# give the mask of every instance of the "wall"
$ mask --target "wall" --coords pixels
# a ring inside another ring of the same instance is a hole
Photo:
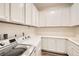
[[[37,34],[43,36],[62,36],[75,37],[76,35],[75,34],[75,30],[74,29],[76,28],[72,27],[54,27],[50,28],[37,28]]]
[[[30,27],[17,25],[12,24],[0,23],[0,33],[1,35],[5,33],[9,34],[9,37],[14,37],[15,34],[17,34],[17,36],[21,36],[23,32],[28,35],[35,35],[35,28],[34,27]]]

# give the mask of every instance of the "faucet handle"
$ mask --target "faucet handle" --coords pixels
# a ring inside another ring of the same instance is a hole
[[[27,38],[31,38],[31,36],[27,36]]]
[[[6,44],[1,42],[0,45],[0,46],[4,46]]]
[[[16,33],[14,36],[17,37]]]
[[[31,36],[25,36],[25,39],[27,39],[31,38]]]

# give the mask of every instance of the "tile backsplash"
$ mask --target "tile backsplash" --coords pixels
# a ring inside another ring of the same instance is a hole
[[[37,35],[48,36],[62,36],[75,37],[79,37],[79,27],[59,27],[45,28],[37,28],[33,27],[23,26],[13,24],[1,23],[0,24],[0,36],[7,33],[9,37],[14,37],[15,33],[17,36],[22,36],[23,31],[26,35],[33,35],[31,36],[35,35],[33,36]]]
[[[9,37],[14,37],[15,33],[17,36],[21,36],[23,32],[27,35],[35,35],[35,28],[34,27],[22,26],[13,24],[1,23],[0,24],[0,35],[6,34],[7,33]]]
[[[36,28],[38,29],[37,32],[38,35],[47,36],[68,36],[75,37],[76,35],[75,34],[75,30],[74,29],[76,28],[72,27],[54,27],[50,28]]]

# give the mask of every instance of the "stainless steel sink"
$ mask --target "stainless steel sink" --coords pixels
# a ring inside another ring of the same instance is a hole
[[[24,48],[14,48],[16,49],[11,49],[10,51],[3,55],[4,56],[19,56],[25,52],[27,50]]]
[[[14,39],[10,39],[12,40],[9,40],[10,44],[2,47],[1,49],[0,47],[0,56],[21,56],[19,55],[23,56],[26,55],[30,55],[30,54],[34,48],[34,46],[27,44],[22,44],[16,43],[18,42]]]
[[[7,52],[6,52],[1,56],[20,56],[21,55],[31,47],[31,45],[21,44],[16,45],[18,46],[12,47],[12,49],[11,49]]]

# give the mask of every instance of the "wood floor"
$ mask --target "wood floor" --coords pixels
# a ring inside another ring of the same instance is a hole
[[[66,54],[62,54],[51,52],[43,50],[42,51],[42,56],[69,56]]]

